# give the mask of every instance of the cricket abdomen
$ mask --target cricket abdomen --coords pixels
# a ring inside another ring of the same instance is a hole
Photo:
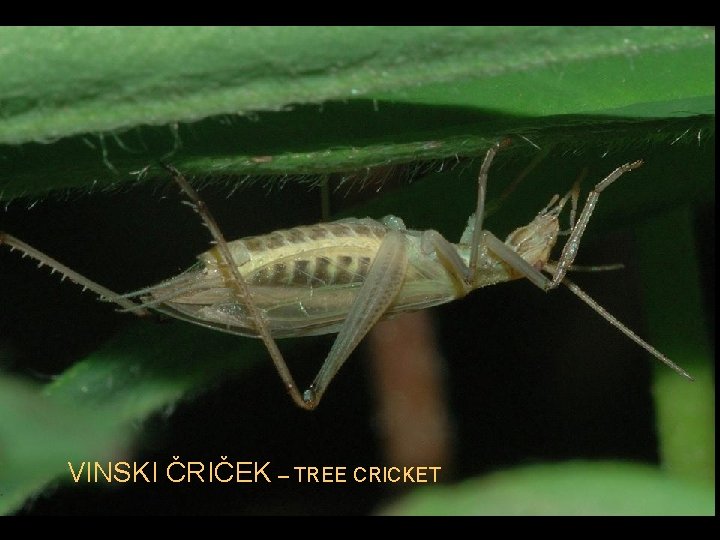
[[[276,231],[263,235],[248,237],[229,243],[231,244],[242,243],[251,255],[261,256],[268,253],[298,253],[308,250],[312,250],[324,247],[335,247],[345,244],[349,246],[358,246],[377,245],[386,234],[387,228],[382,224],[374,220],[368,218],[364,219],[356,219],[296,227],[289,229]]]
[[[384,225],[371,219],[354,219],[336,222],[297,227],[258,236],[249,237],[227,243],[241,273],[251,286],[280,287],[317,287],[337,285],[346,285],[363,282],[387,229]],[[206,266],[218,266],[219,254],[215,248],[200,256]]]
[[[344,250],[338,250],[341,254],[333,255],[311,256],[307,258],[292,258],[264,266],[248,276],[250,285],[267,286],[308,287],[321,286],[344,285],[355,283],[361,283],[365,280],[373,257],[366,254]]]

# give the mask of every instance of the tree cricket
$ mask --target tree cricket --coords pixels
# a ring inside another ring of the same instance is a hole
[[[488,150],[479,171],[477,205],[458,244],[451,243],[435,230],[408,230],[400,218],[389,215],[379,221],[369,218],[353,218],[288,229],[227,242],[215,220],[193,187],[175,167],[164,165],[212,235],[214,247],[198,256],[198,262],[180,275],[153,286],[121,296],[87,278],[7,233],[0,232],[0,242],[58,273],[125,311],[144,317],[151,311],[223,332],[262,339],[291,398],[301,409],[316,409],[334,376],[363,338],[380,319],[443,304],[462,297],[478,288],[524,277],[546,292],[562,284],[629,338],[678,373],[692,380],[689,374],[626,327],[565,276],[567,272],[578,268],[573,265],[582,237],[601,193],[622,175],[643,165],[641,160],[621,165],[593,187],[578,217],[577,212],[579,189],[577,185],[561,198],[556,194],[528,225],[515,229],[504,242],[483,227],[488,171],[501,145],[497,143]],[[337,332],[337,337],[312,384],[301,393],[276,343],[277,338],[310,336]],[[556,262],[549,258],[561,232],[559,216],[570,200],[569,235]]]

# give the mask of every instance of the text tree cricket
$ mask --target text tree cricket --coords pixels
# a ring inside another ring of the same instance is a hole
[[[689,374],[622,324],[565,276],[571,270],[583,235],[602,191],[625,173],[643,165],[641,160],[621,165],[594,187],[576,221],[578,193],[577,185],[563,197],[554,196],[530,223],[513,231],[504,242],[482,227],[489,168],[500,146],[498,142],[487,151],[479,173],[477,205],[458,244],[451,243],[435,230],[408,230],[400,218],[389,215],[379,221],[369,218],[353,218],[288,229],[228,242],[203,201],[182,174],[170,165],[165,165],[211,233],[215,246],[198,256],[198,262],[180,275],[145,289],[121,296],[90,280],[11,235],[0,231],[0,242],[34,260],[129,312],[145,316],[150,310],[219,331],[262,339],[290,396],[299,407],[310,410],[316,408],[334,376],[367,333],[381,318],[443,304],[464,296],[478,288],[524,277],[547,292],[561,283],[632,340],[680,374],[692,380]],[[337,337],[312,384],[304,392],[300,392],[274,339],[318,335],[337,332]],[[559,216],[569,200],[571,204],[568,237],[557,261],[550,260],[552,250],[561,234]]]

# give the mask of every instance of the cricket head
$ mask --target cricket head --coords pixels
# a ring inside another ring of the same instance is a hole
[[[507,238],[505,243],[536,269],[540,270],[544,268],[556,243],[560,228],[558,216],[572,193],[570,193],[558,201],[558,195],[554,196],[546,207],[528,224],[513,231]]]
[[[512,232],[507,238],[505,243],[531,265],[540,271],[544,267],[557,240],[559,229],[559,222],[557,216],[553,216],[545,214],[537,216],[530,224],[519,228]]]

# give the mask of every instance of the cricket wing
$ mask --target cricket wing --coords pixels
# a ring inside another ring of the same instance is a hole
[[[315,289],[286,289],[275,287],[252,287],[253,300],[262,312],[275,338],[297,337],[337,333],[345,321],[346,317],[358,294],[361,283]],[[193,298],[203,303],[169,302],[162,303],[152,308],[169,316],[225,332],[244,336],[257,337],[253,321],[246,306],[234,298],[230,289],[221,287],[201,291]],[[423,309],[451,301],[453,296],[444,292],[444,282],[423,281],[404,284],[396,300],[385,313],[385,318],[404,312]]]
[[[308,336],[339,332],[355,302],[377,252],[376,245],[341,245],[330,248],[310,249],[284,257],[276,258],[243,274],[248,283],[252,300],[261,312],[273,336],[277,338]],[[185,274],[185,278],[172,280],[151,290],[152,298],[145,305],[172,317],[233,334],[256,337],[255,324],[243,299],[239,299],[219,274],[200,270],[199,272]],[[447,302],[454,298],[454,292],[444,270],[434,263],[411,256],[399,293],[382,316],[387,317],[403,312],[422,309]]]

